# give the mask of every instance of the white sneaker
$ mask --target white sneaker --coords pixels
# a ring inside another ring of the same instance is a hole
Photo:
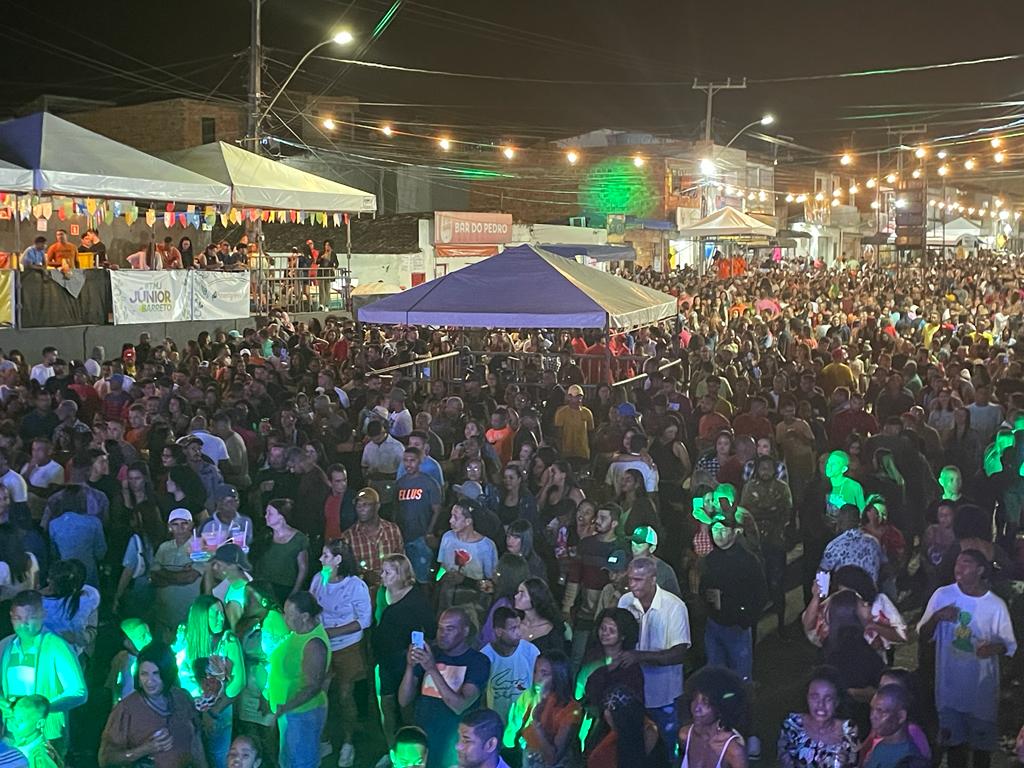
[[[321,741],[319,745],[319,755],[321,759],[329,755],[333,752],[333,747],[330,741]]]
[[[352,768],[355,763],[355,757],[354,746],[350,743],[346,743],[341,746],[338,762],[338,768]]]

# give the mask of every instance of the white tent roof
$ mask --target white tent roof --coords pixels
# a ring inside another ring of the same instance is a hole
[[[220,183],[100,135],[48,113],[43,112],[0,123],[0,158],[28,168],[32,173],[34,191],[40,194],[61,194],[74,196],[219,204],[230,203],[230,190]]]
[[[351,290],[351,296],[373,296],[390,295],[402,292],[401,286],[386,283],[382,280],[361,284]]]
[[[962,216],[947,222],[944,226],[940,223],[933,223],[932,226],[935,232],[940,234],[944,230],[947,237],[954,234],[958,236],[963,234],[978,236],[981,234],[981,226]]]
[[[679,230],[681,235],[696,237],[761,236],[771,237],[776,234],[776,229],[734,208],[728,206],[707,216],[690,226]]]
[[[345,212],[376,212],[376,198],[374,194],[359,190],[286,165],[225,142],[213,143],[163,155],[169,161],[232,187],[231,200],[234,205],[273,210],[301,210]]]
[[[32,179],[33,175],[31,170],[0,160],[0,191],[7,192],[30,192],[32,189]]]

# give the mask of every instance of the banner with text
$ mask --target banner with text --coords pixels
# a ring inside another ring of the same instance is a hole
[[[510,242],[512,238],[513,219],[511,214],[494,213],[455,212],[437,211],[435,215],[434,232],[434,243],[446,245],[453,244],[501,244]]]
[[[191,273],[183,270],[119,270],[110,272],[114,321],[115,325],[128,324],[174,322],[192,319],[189,303],[189,277]]]
[[[191,298],[192,320],[224,320],[248,317],[250,313],[250,277],[248,272],[239,273],[192,272]]]

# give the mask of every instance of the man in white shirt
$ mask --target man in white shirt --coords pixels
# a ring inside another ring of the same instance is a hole
[[[223,471],[224,467],[220,463],[229,461],[229,454],[224,440],[208,431],[205,416],[195,416],[190,423],[191,434],[202,442],[201,452]]]
[[[10,493],[12,503],[19,504],[24,504],[28,498],[28,485],[23,477],[10,467],[10,452],[6,449],[0,448],[0,483],[7,487]]]
[[[520,638],[521,613],[507,606],[500,606],[494,610],[492,621],[494,639],[480,650],[491,662],[489,682],[486,692],[486,706],[501,715],[503,724],[507,723],[509,710],[517,697],[532,686],[534,665],[540,652],[536,646]]]
[[[52,443],[48,438],[38,437],[32,441],[30,459],[22,468],[20,473],[29,486],[29,490],[35,495],[42,497],[50,496],[51,487],[61,487],[64,483],[64,468],[52,459]]]
[[[401,443],[389,435],[380,421],[371,421],[367,426],[366,434],[369,440],[364,447],[361,460],[362,467],[367,478],[393,480],[402,461],[405,449]]]
[[[659,480],[657,468],[644,459],[643,453],[647,451],[648,442],[646,436],[638,432],[631,436],[629,445],[630,453],[626,456],[616,457],[609,466],[606,476],[606,484],[613,487],[616,495],[621,494],[621,480],[627,470],[634,469],[640,472],[644,479],[645,488],[648,493],[657,492]]]
[[[30,375],[30,379],[35,381],[41,386],[45,385],[46,381],[54,375],[53,365],[58,356],[58,351],[55,347],[49,346],[43,349],[42,354],[42,361],[31,368]]]
[[[390,434],[396,438],[405,438],[412,432],[413,426],[412,416],[405,404],[406,394],[402,389],[396,387],[389,392],[389,412],[388,421]]]
[[[640,637],[636,650],[624,652],[619,664],[624,666],[641,665],[644,677],[644,698],[648,715],[658,726],[667,743],[673,743],[678,725],[675,699],[682,694],[683,686],[683,661],[691,640],[687,607],[681,599],[658,587],[656,582],[657,566],[650,558],[640,557],[632,560],[628,568],[628,580],[630,591],[620,598],[618,607],[627,609],[636,617],[640,625]]]

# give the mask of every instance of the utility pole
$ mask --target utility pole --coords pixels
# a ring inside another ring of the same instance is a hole
[[[250,149],[259,155],[261,146],[260,140],[261,92],[262,45],[261,38],[261,8],[263,0],[250,0],[251,10],[249,71],[248,88],[248,102],[249,110],[247,130],[247,144],[251,143]]]
[[[717,83],[711,82],[701,83],[695,78],[691,89],[705,92],[707,97],[706,107],[705,130],[704,140],[710,144],[712,140],[712,128],[713,98],[716,93],[722,90],[737,89],[746,89],[747,85],[746,77],[740,83],[734,83],[730,77],[723,83]]]

